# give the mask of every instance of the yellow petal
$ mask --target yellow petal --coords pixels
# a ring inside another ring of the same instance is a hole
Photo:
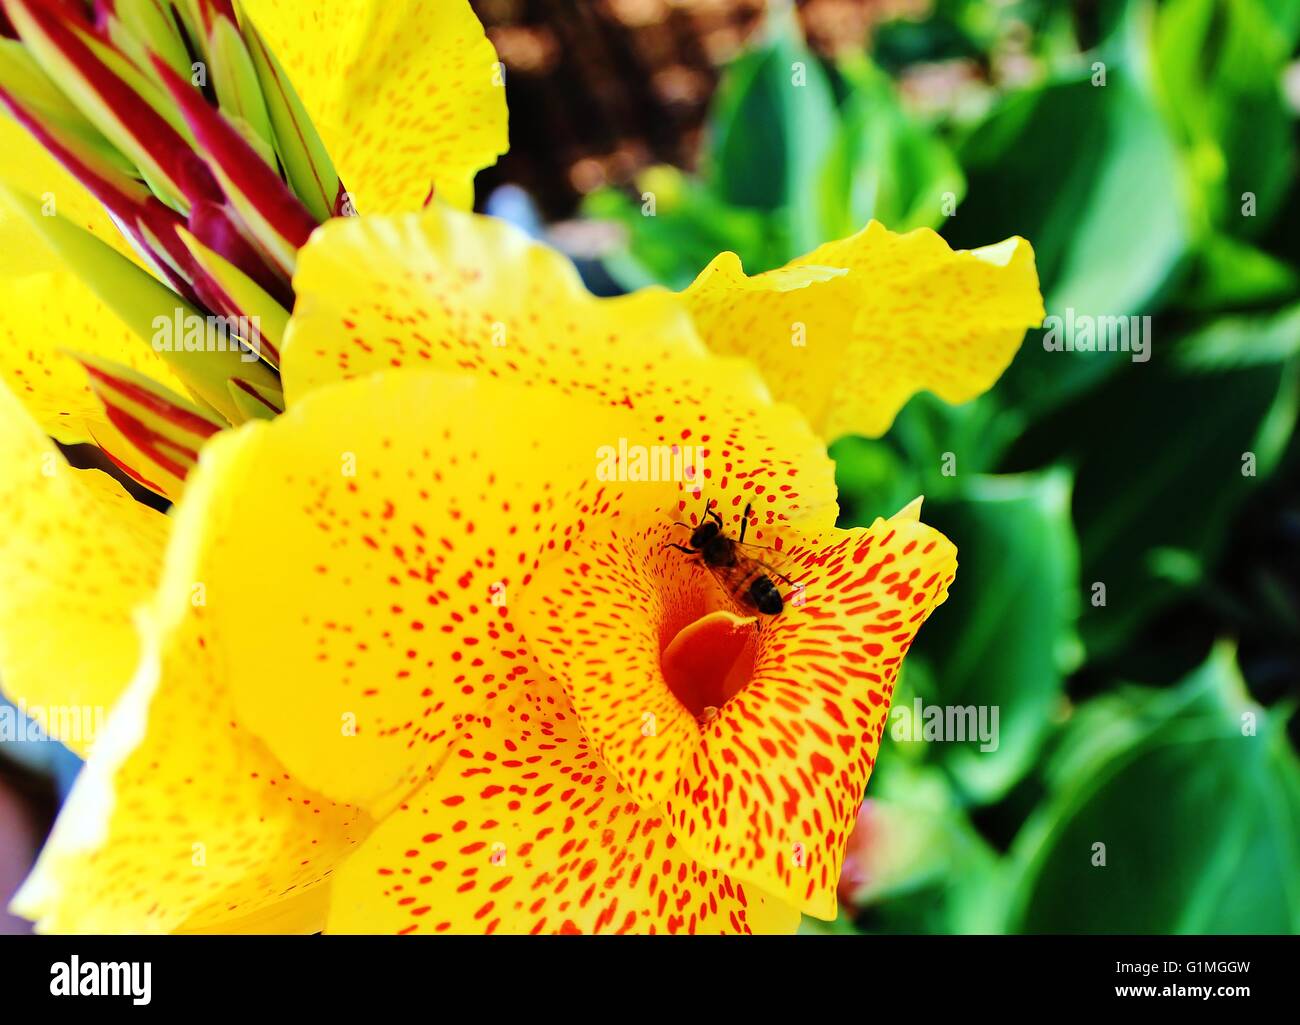
[[[462,206],[471,206],[473,175],[491,164],[507,149],[507,118],[504,83],[495,52],[466,0],[344,0],[328,4],[304,4],[295,0],[244,0],[244,7],[290,77],[359,212],[373,214],[420,209],[434,186],[440,197]]]
[[[61,260],[43,241],[27,219],[16,212],[0,198],[0,278],[20,276],[40,271],[55,270],[61,266]]]
[[[183,395],[189,393],[158,355],[71,273],[58,269],[0,281],[0,377],[48,433],[64,443],[93,441],[96,429],[106,433],[109,423],[100,403],[89,387],[85,370],[63,350],[75,350],[123,364]]]
[[[300,252],[294,285],[298,298],[281,356],[286,398],[290,403],[320,384],[396,368],[467,371],[561,388],[568,393],[632,407],[640,397],[691,383],[693,365],[677,361],[706,356],[681,298],[659,288],[617,299],[597,299],[587,291],[571,261],[505,222],[434,206],[420,215],[336,219],[323,226]],[[735,368],[736,379],[752,378],[752,371]]]
[[[22,703],[49,732],[81,754],[90,748],[96,730],[132,675],[139,646],[131,620],[132,607],[152,593],[168,529],[165,516],[134,501],[113,479],[97,470],[73,470],[5,387],[0,389],[0,515],[5,525],[0,542],[0,683],[11,700]]]
[[[905,402],[918,391],[930,390],[949,403],[967,402],[992,386],[1016,353],[1027,329],[1040,323],[1044,314],[1031,245],[1018,237],[975,251],[952,251],[936,233],[925,228],[899,236],[873,221],[857,235],[824,245],[782,269],[748,278],[734,253],[721,253],[685,292],[701,335],[715,352],[749,357],[759,368],[777,398],[795,404],[829,442],[844,434],[883,435]]]
[[[223,654],[241,723],[264,740],[294,775],[334,798],[382,810],[411,789],[442,759],[457,716],[476,710],[514,676],[533,672],[512,615],[512,596],[525,585],[535,557],[579,514],[570,482],[591,483],[595,459],[593,436],[605,434],[599,409],[577,416],[566,397],[538,389],[525,391],[466,376],[406,373],[375,376],[315,392],[279,418],[248,431],[237,482],[204,517],[212,542],[195,576],[206,586],[207,607],[224,639]]]
[[[311,934],[320,932],[327,917],[332,887],[327,880],[302,889],[244,915],[235,913],[215,915],[200,915],[181,924],[175,931],[180,934],[261,935]]]
[[[76,783],[34,872],[14,899],[14,911],[35,920],[40,931],[93,933],[250,930],[319,931],[325,906],[320,894],[338,863],[372,827],[366,814],[334,803],[299,784],[236,719],[224,657],[224,639],[208,609],[199,569],[213,540],[207,521],[236,481],[248,435],[230,433],[208,447],[178,512],[162,585],[139,619],[143,652],[136,672]]]
[[[328,928],[330,932],[470,933],[690,933],[792,932],[798,923],[797,911],[692,859],[667,829],[663,812],[638,806],[595,757],[559,687],[536,684],[518,687],[487,716],[470,721],[441,772],[389,817],[336,876]]]

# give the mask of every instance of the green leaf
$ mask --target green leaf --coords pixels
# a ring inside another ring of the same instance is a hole
[[[1218,370],[1276,364],[1300,355],[1300,303],[1274,313],[1218,318],[1185,340],[1177,355],[1180,364],[1194,371]]]
[[[748,271],[767,269],[785,262],[788,245],[775,234],[779,226],[764,212],[730,206],[715,196],[706,185],[671,168],[655,168],[638,182],[642,197],[654,196],[653,212],[647,198],[635,199],[615,189],[598,190],[587,197],[583,206],[584,217],[616,223],[624,230],[627,244],[602,259],[610,273],[629,291],[655,283],[677,290],[686,288],[719,252],[736,251]]]
[[[903,459],[916,475],[917,492],[938,499],[961,494],[965,481],[977,474],[997,472],[1000,456],[1008,441],[1022,433],[1024,417],[1018,410],[1003,406],[987,395],[957,406],[949,405],[930,393],[924,391],[908,401],[886,438],[898,446]]]
[[[1019,868],[1019,888],[1008,922],[1012,931],[1088,933],[1295,933],[1300,924],[1300,763],[1286,740],[1285,717],[1292,709],[1265,710],[1249,702],[1230,647],[1220,645],[1204,665],[1173,690],[1128,689],[1097,699],[1081,708],[1046,774],[1051,795],[1017,837],[1012,854]]]
[[[891,79],[864,59],[844,62],[839,69],[849,89],[840,112],[840,125],[822,185],[824,238],[841,238],[853,233],[874,217],[896,232],[939,225],[945,218],[945,201],[955,204],[964,195],[965,181],[952,150],[930,127],[903,112]]]
[[[256,325],[259,336],[256,345],[251,345],[263,359],[278,369],[280,362],[280,349],[289,324],[290,314],[277,301],[237,267],[201,243],[189,232],[181,227],[178,232],[182,241],[202,270],[210,276],[213,285],[219,288],[232,307]]]
[[[1007,896],[1006,874],[1000,859],[975,829],[941,773],[931,767],[912,767],[885,754],[879,777],[874,779],[850,840],[840,893],[858,913],[857,920],[863,932],[984,933],[996,928],[1005,917]]]
[[[778,212],[785,221],[792,256],[808,251],[825,240],[821,236],[819,185],[834,142],[838,123],[833,93],[828,78],[814,56],[788,31],[737,59],[724,73],[710,118],[711,136],[703,161],[706,176],[719,198],[729,205]]]
[[[1079,646],[1075,631],[1080,593],[1075,539],[1070,519],[1070,482],[1065,472],[1053,471],[1032,475],[968,478],[959,498],[925,504],[923,518],[947,535],[958,547],[959,570],[949,600],[927,625],[915,648],[926,655],[933,688],[920,694],[924,705],[976,709],[979,725],[995,725],[986,743],[975,737],[926,744],[929,757],[948,771],[959,791],[969,800],[985,803],[998,799],[1030,770],[1062,701],[1064,676],[1079,663]],[[890,716],[891,728],[906,711],[895,707]]]
[[[1116,316],[1151,312],[1185,257],[1190,240],[1179,186],[1183,174],[1178,151],[1135,75],[1118,65],[1108,67],[1105,86],[1093,86],[1091,78],[1056,83],[1008,97],[958,150],[968,181],[968,196],[943,232],[954,245],[970,248],[1012,235],[1021,234],[1033,243],[1048,313],[1063,316],[1068,307],[1078,314]],[[1031,338],[1011,368],[1005,389],[1024,410],[1049,408],[1064,397],[1092,385],[1114,367],[1115,361],[1047,355]]]
[[[1204,243],[1197,255],[1197,261],[1179,296],[1179,306],[1196,311],[1213,311],[1259,305],[1292,298],[1300,294],[1300,274],[1292,267],[1250,244],[1225,235],[1215,234]]]
[[[921,493],[913,468],[901,458],[893,446],[884,440],[847,436],[831,445],[830,454],[834,463],[841,512],[840,521],[844,526],[870,524],[878,516],[890,516]]]
[[[1148,617],[1199,580],[1200,570],[1212,564],[1222,547],[1232,514],[1277,464],[1296,425],[1300,375],[1294,358],[1300,324],[1295,309],[1280,315],[1226,318],[1179,342],[1151,341],[1151,362],[1130,365],[1099,391],[1058,411],[1025,436],[1010,458],[1014,465],[1037,465],[1048,459],[1063,459],[1075,466],[1074,518],[1080,538],[1082,580],[1090,598],[1081,616],[1081,634],[1093,657],[1116,652]],[[1094,594],[1095,584],[1104,584],[1103,605]]]
[[[189,78],[191,71],[191,61],[179,29],[168,8],[157,0],[116,0],[112,5],[106,5],[101,15],[105,20],[110,39],[141,67],[148,67],[148,55],[153,52],[163,59],[179,74]]]
[[[49,130],[72,138],[115,169],[129,175],[135,175],[135,168],[64,95],[33,58],[21,42],[0,37],[0,87],[20,106]]]
[[[241,133],[254,149],[272,166],[276,166],[272,125],[254,62],[236,25],[227,17],[215,16],[209,46],[212,80],[219,106],[228,117],[241,128]]]
[[[120,51],[79,23],[47,12],[36,18],[28,5],[14,4],[9,14],[29,54],[87,120],[139,169],[140,174],[164,202],[183,213],[189,210],[182,185],[172,179],[174,147],[194,140],[174,104],[169,102],[159,84]],[[165,120],[176,135],[144,127],[148,123],[142,116],[151,110]]]
[[[1300,40],[1300,7],[1291,0],[1261,0],[1261,5],[1277,29],[1281,32],[1289,47],[1293,49]]]
[[[285,174],[294,192],[317,220],[324,221],[331,217],[342,186],[325,146],[284,70],[240,5],[237,12],[247,51],[255,69],[274,134],[275,149],[283,165]]]
[[[1279,23],[1262,0],[1172,0],[1160,8],[1155,36],[1155,61],[1165,113],[1192,156],[1199,205],[1211,224],[1238,237],[1251,238],[1259,234],[1280,206],[1287,190],[1292,186],[1298,160],[1290,116],[1279,85],[1292,48],[1286,27]]]

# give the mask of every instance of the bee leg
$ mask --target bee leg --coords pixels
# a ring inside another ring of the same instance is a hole
[[[752,503],[747,503],[743,512],[741,522],[739,536],[739,541],[743,543],[752,508]]]
[[[699,554],[697,550],[675,543],[665,543],[661,549],[666,548],[673,548],[690,555],[694,555]]]

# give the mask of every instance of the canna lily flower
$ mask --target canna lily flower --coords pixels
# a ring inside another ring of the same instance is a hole
[[[793,408],[773,403],[745,362],[711,356],[699,342],[682,299],[658,290],[606,301],[591,298],[565,260],[498,222],[436,207],[421,215],[333,220],[299,253],[299,304],[282,349],[288,413],[213,438],[174,513],[160,584],[140,618],[140,662],[15,908],[47,930],[616,931],[789,931],[803,912],[833,918],[840,860],[877,752],[900,662],[922,622],[944,598],[956,567],[953,545],[919,521],[917,505],[867,528],[837,529],[833,469],[821,442]],[[778,617],[762,616],[736,602],[703,567],[673,548],[703,516],[706,502],[734,538],[748,513],[747,535],[789,579],[790,602]],[[691,449],[688,479],[656,482],[599,470],[597,449],[621,440]],[[412,361],[354,377],[322,355],[345,336]]]
[[[6,238],[41,238],[30,274],[5,282],[6,391],[0,391],[0,503],[13,527],[0,546],[0,670],[7,693],[35,708],[113,706],[107,732],[94,744],[64,736],[89,761],[16,908],[48,931],[788,931],[802,912],[830,918],[846,841],[875,758],[902,656],[956,571],[952,544],[918,521],[919,503],[869,528],[839,531],[825,438],[847,429],[882,431],[910,393],[926,386],[955,402],[992,384],[1041,307],[1027,243],[954,254],[932,235],[891,236],[877,225],[779,272],[747,279],[726,253],[681,297],[654,289],[612,301],[591,298],[566,262],[504,225],[462,213],[473,172],[503,149],[505,114],[490,47],[465,3],[386,5],[361,0],[305,13],[299,4],[194,0],[158,24],[154,0],[83,5],[62,0],[1,0],[0,98],[24,134],[8,137]],[[758,615],[677,549],[708,514],[768,552],[787,593],[781,616]],[[169,517],[135,502],[104,473],[72,469],[45,436],[97,443],[127,475],[178,504]],[[257,335],[162,350],[147,341],[170,318],[258,318]],[[673,481],[639,479],[620,445],[668,448],[695,472]],[[859,395],[824,388],[829,367],[848,361],[874,385]],[[760,347],[801,327],[809,359],[788,363]]]

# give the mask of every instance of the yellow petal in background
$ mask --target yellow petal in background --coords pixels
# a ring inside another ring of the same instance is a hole
[[[0,376],[48,434],[65,443],[92,441],[96,430],[104,431],[109,423],[100,403],[91,390],[84,368],[63,350],[74,350],[122,364],[185,396],[189,392],[169,369],[163,359],[136,335],[72,273],[56,270],[0,279]]]
[[[306,4],[296,0],[244,0],[243,6],[289,76],[358,211],[366,215],[419,209],[433,188],[442,199],[462,207],[473,205],[472,180],[477,171],[491,164],[508,148],[504,76],[495,53],[467,0],[343,0],[328,4]]]
[[[346,933],[691,933],[793,932],[800,920],[796,910],[693,859],[668,831],[663,811],[639,807],[594,755],[563,695],[554,685],[517,686],[488,716],[471,721],[439,774],[391,815],[342,869],[335,881],[328,931]]]
[[[749,357],[758,367],[777,398],[799,407],[828,442],[846,434],[883,435],[905,402],[918,391],[929,390],[951,404],[968,401],[991,387],[1015,355],[1027,329],[1040,324],[1044,313],[1031,246],[1018,237],[975,251],[954,251],[935,233],[925,228],[899,236],[873,221],[857,235],[824,245],[780,270],[747,277],[734,253],[720,254],[684,293],[702,337],[713,351]]]
[[[60,269],[61,261],[32,228],[27,219],[14,211],[0,198],[0,278],[4,278]]]
[[[34,871],[15,898],[12,909],[36,922],[39,931],[97,933],[252,930],[311,932],[322,928],[327,885],[338,863],[370,831],[370,819],[358,809],[336,804],[299,784],[236,719],[221,635],[198,570],[216,537],[209,526],[224,515],[223,499],[236,484],[249,435],[227,434],[209,447],[178,511],[162,583],[140,617],[142,653],[136,673],[76,783]]]
[[[468,371],[561,389],[569,394],[632,407],[642,395],[691,382],[692,367],[678,361],[706,355],[680,297],[659,288],[628,297],[601,300],[588,293],[571,261],[499,219],[461,213],[437,204],[420,215],[335,219],[319,229],[301,251],[294,283],[298,299],[282,352],[286,398],[291,403],[318,385],[389,369]]]
[[[754,498],[761,515],[835,522],[834,470],[823,445],[792,408],[772,405],[767,389],[746,360],[711,357],[698,339],[680,297],[658,288],[615,299],[599,299],[588,293],[570,260],[499,220],[436,207],[417,215],[334,220],[320,228],[301,252],[294,284],[299,298],[285,341],[282,369],[290,405],[316,387],[381,371],[432,370],[465,373],[557,392],[574,400],[628,411],[635,420],[626,439],[632,445],[676,446],[698,452],[709,497],[739,513],[744,493]],[[617,446],[620,436],[592,434],[593,446]]]
[[[0,387],[0,516],[6,527],[0,534],[0,684],[11,701],[20,702],[53,735],[83,755],[94,741],[94,732],[129,681],[136,665],[139,645],[131,617],[132,609],[154,590],[169,522],[162,514],[135,502],[113,479],[96,470],[73,470],[8,390]]]

